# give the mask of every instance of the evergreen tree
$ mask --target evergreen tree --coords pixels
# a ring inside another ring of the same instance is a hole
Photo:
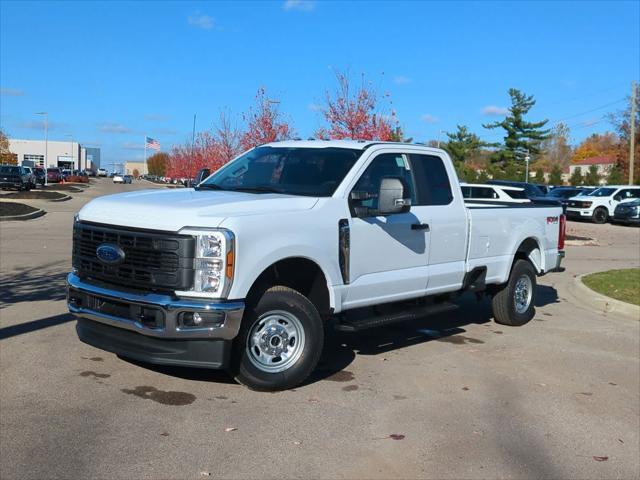
[[[611,169],[607,178],[607,185],[619,185],[624,183],[624,173],[620,165],[616,164]]]
[[[477,177],[476,182],[482,184],[482,183],[486,183],[489,179],[489,177],[486,171],[485,170],[481,170],[483,171],[480,171]]]
[[[544,171],[542,168],[543,167],[538,167],[535,171],[535,182],[538,183],[546,183]]]
[[[548,120],[533,122],[526,121],[524,117],[536,103],[532,95],[528,95],[512,87],[508,92],[511,99],[511,106],[508,114],[504,120],[482,126],[489,129],[501,128],[505,130],[504,145],[494,156],[493,161],[501,164],[506,167],[518,160],[523,160],[527,152],[533,157],[541,153],[540,143],[549,137],[550,130],[541,128],[547,124]]]
[[[548,184],[551,185],[561,185],[563,184],[562,177],[562,171],[559,165],[557,164],[555,165],[554,165],[550,173]]]
[[[465,125],[457,125],[457,131],[451,133],[447,132],[448,141],[442,146],[449,154],[454,162],[455,163],[463,163],[479,151],[483,147],[491,145],[485,142],[484,142],[475,134],[470,132]]]
[[[569,180],[570,185],[574,186],[578,186],[583,185],[583,179],[582,170],[580,167],[576,167],[570,177]]]
[[[584,184],[587,185],[595,186],[599,185],[601,176],[600,176],[597,165],[591,165],[588,170],[587,174],[584,177]]]

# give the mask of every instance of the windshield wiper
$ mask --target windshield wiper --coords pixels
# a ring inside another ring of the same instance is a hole
[[[253,193],[274,193],[281,194],[284,192],[281,190],[273,187],[263,186],[250,186],[252,187],[246,186],[248,187],[237,187],[229,190],[235,191],[239,191]]]
[[[195,185],[194,189],[197,190],[205,189],[226,191],[228,189],[225,189],[215,184],[200,184],[196,186]]]

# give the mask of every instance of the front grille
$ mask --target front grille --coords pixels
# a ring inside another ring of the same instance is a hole
[[[94,225],[78,222],[74,227],[73,242],[73,265],[80,277],[97,279],[103,282],[133,289],[143,289],[157,291],[188,290],[193,286],[194,269],[195,239],[191,236]],[[97,257],[96,250],[102,244],[117,245],[124,253],[124,260],[116,265],[105,264]]]

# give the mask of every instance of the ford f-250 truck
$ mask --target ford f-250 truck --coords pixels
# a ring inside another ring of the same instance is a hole
[[[90,202],[75,216],[73,238],[73,270],[68,276],[68,308],[78,316],[77,332],[81,341],[119,355],[151,363],[230,370],[238,381],[256,390],[288,389],[302,383],[317,366],[329,325],[340,330],[354,332],[450,309],[457,295],[466,291],[490,294],[496,323],[516,326],[526,324],[534,315],[537,276],[560,268],[564,241],[564,217],[560,206],[521,204],[466,205],[451,161],[445,151],[412,144],[359,141],[280,141],[254,148],[221,168],[194,188],[138,191],[100,197]]]

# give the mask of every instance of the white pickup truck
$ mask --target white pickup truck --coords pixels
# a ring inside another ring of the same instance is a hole
[[[89,202],[75,217],[73,239],[73,270],[68,276],[68,308],[78,316],[77,331],[81,341],[119,355],[152,363],[230,370],[239,382],[257,390],[287,389],[302,383],[316,367],[330,328],[354,332],[453,308],[452,300],[465,291],[489,294],[496,322],[517,327],[533,318],[537,276],[559,269],[564,252],[564,217],[560,206],[525,204],[465,205],[452,163],[445,151],[412,144],[365,141],[280,141],[256,147],[224,166],[194,188],[138,191],[101,197]]]

